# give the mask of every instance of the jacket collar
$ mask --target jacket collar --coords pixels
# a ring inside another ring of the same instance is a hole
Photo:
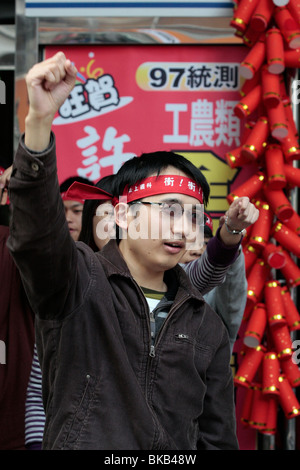
[[[104,268],[108,277],[115,275],[126,276],[124,277],[132,278],[126,262],[123,257],[118,247],[117,241],[112,239],[105,245],[101,252],[97,252],[97,255],[106,259],[107,262],[105,263]],[[179,264],[178,264],[166,273],[169,279],[173,276],[175,276],[178,285],[180,290],[181,290],[190,296],[199,300],[204,301],[204,300],[200,292],[192,285],[190,280],[185,272]]]

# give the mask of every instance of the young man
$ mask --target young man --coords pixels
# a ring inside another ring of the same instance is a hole
[[[164,450],[237,449],[232,374],[229,365],[230,348],[227,332],[221,320],[203,300],[202,296],[191,284],[178,263],[188,243],[195,238],[189,212],[180,211],[169,218],[169,228],[166,223],[170,201],[199,211],[208,186],[198,170],[182,158],[168,154],[160,164],[156,156],[150,155],[134,159],[118,171],[119,196],[127,196],[128,205],[121,201],[115,206],[116,222],[123,234],[119,243],[112,239],[101,252],[95,253],[83,243],[72,241],[67,228],[57,182],[54,138],[51,132],[51,123],[56,112],[66,99],[75,83],[76,70],[62,52],[34,66],[26,77],[30,106],[25,128],[25,140],[20,142],[9,187],[13,210],[9,247],[21,272],[26,289],[37,317],[37,344],[43,376],[43,391],[46,419],[43,449]],[[228,227],[244,228],[254,221],[253,208],[245,203],[245,207],[233,210]],[[163,293],[164,297],[157,308],[167,316],[153,322],[144,291]],[[242,236],[225,231],[223,243],[236,247]],[[158,228],[159,238],[148,238],[151,230]],[[165,181],[174,183],[172,193]],[[139,218],[135,210],[139,206]],[[146,175],[144,183],[139,180]]]

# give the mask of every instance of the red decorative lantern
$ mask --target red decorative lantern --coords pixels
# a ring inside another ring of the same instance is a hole
[[[288,49],[284,51],[284,58],[285,66],[288,68],[300,68],[300,49],[296,49],[292,50],[293,49]]]
[[[282,190],[272,190],[265,186],[264,188],[264,192],[266,199],[270,205],[271,208],[276,216],[283,222],[287,220],[292,217],[293,213],[293,208],[290,202]]]
[[[278,381],[280,374],[280,365],[277,356],[276,352],[266,352],[263,359],[262,366],[262,391],[264,395],[279,395],[279,385]]]
[[[265,177],[263,173],[260,171],[253,175],[246,181],[227,196],[227,201],[228,201],[230,205],[233,201],[233,200],[239,197],[247,196],[250,200],[251,199],[257,194],[259,190],[263,188]]]
[[[273,244],[274,243],[269,242],[265,247],[262,253],[263,254],[263,258],[268,265],[270,266],[270,268],[276,269],[280,269],[285,265],[286,259],[282,248],[279,244],[278,246]]]
[[[285,279],[287,283],[290,288],[300,285],[300,269],[285,250],[283,250],[284,252],[285,259],[285,263],[283,267],[281,268],[281,272],[285,278]]]
[[[243,165],[244,164],[248,163],[248,159],[246,158],[241,154],[242,146],[238,147],[238,148],[231,150],[225,154],[225,157],[227,162],[231,169],[232,168],[236,168]]]
[[[261,342],[266,328],[267,322],[267,315],[265,306],[263,303],[259,303],[254,306],[250,318],[248,322],[243,341],[247,347],[254,347],[254,348],[258,347]]]
[[[272,0],[260,0],[257,5],[252,17],[250,21],[250,26],[254,29],[261,32],[265,30],[266,30],[267,27],[271,19],[273,12],[274,8],[274,4]]]
[[[290,331],[299,330],[300,328],[300,315],[294,303],[290,293],[286,285],[281,288],[281,295],[283,303],[283,305],[285,313],[285,317]]]
[[[261,249],[265,247],[269,239],[270,232],[273,220],[273,214],[269,206],[266,202],[260,201],[256,201],[255,204],[259,211],[259,217],[252,227],[249,243],[257,249],[261,248]]]
[[[262,154],[267,141],[268,136],[269,132],[268,120],[264,117],[260,117],[251,131],[247,138],[245,142],[242,146],[241,155],[244,160],[249,162],[255,160]]]
[[[239,119],[243,119],[247,117],[257,108],[260,103],[261,99],[262,89],[261,85],[257,85],[242,98],[238,104],[234,107],[234,112]]]
[[[275,239],[279,243],[287,250],[294,254],[298,257],[300,257],[300,247],[299,238],[297,234],[289,229],[285,225],[280,222],[276,222],[271,230],[271,234]]]
[[[265,352],[265,348],[261,345],[255,348],[247,348],[247,349],[242,362],[240,365],[234,378],[235,385],[240,385],[246,387],[250,386],[254,378],[262,360]]]
[[[242,422],[244,426],[248,427],[250,423],[251,417],[252,403],[253,399],[254,389],[251,385],[246,391],[242,409],[241,414],[241,422]]]
[[[284,171],[286,178],[286,180],[291,187],[299,187],[300,185],[300,169],[293,166],[294,165],[289,164],[285,164],[284,167]]]
[[[252,79],[245,80],[240,90],[240,95],[243,97],[249,93],[256,85],[260,84],[261,80],[260,71],[258,71],[253,77]],[[248,124],[247,122],[245,127],[247,127],[249,123]]]
[[[300,405],[296,397],[290,384],[284,374],[279,377],[279,391],[280,389],[279,399],[281,406],[287,419],[295,418],[295,417],[299,416],[300,410]]]
[[[278,105],[281,100],[280,85],[280,81],[282,78],[282,74],[274,74],[269,72],[267,65],[262,66],[262,78],[261,76],[262,84],[262,96],[264,104],[267,108],[270,107],[274,107]]]
[[[282,101],[279,101],[277,105],[273,107],[267,107],[267,112],[269,124],[270,131],[273,138],[280,140],[285,139],[288,135],[288,124],[286,118],[285,110]]]
[[[300,5],[298,0],[289,0],[287,3],[287,7],[291,15],[299,25],[300,23]],[[299,67],[294,67],[297,68]]]
[[[279,144],[274,143],[267,146],[265,153],[265,160],[267,177],[266,180],[267,187],[272,190],[281,189],[286,186],[286,175],[284,169],[284,158],[282,150]]]
[[[260,430],[267,427],[268,398],[262,393],[262,385],[256,382],[253,386],[254,394],[253,392],[252,404],[251,415],[249,424],[251,428]]]
[[[253,47],[255,43],[259,40],[261,33],[261,32],[256,30],[250,25],[249,25],[246,30],[244,34],[241,35],[244,43],[248,48]]]
[[[286,221],[285,222],[286,227],[290,229],[290,230],[294,232],[299,236],[300,234],[300,217],[294,210],[292,217]]]
[[[258,0],[241,0],[238,4],[234,10],[234,14],[232,20],[231,19],[230,25],[236,29],[241,32],[245,32],[258,2]]]
[[[282,361],[281,362],[281,366],[283,374],[284,374],[293,388],[296,387],[300,386],[300,371],[298,365],[293,361],[293,357],[290,358],[286,360]]]
[[[285,159],[287,163],[291,162],[291,161],[300,159],[300,148],[298,143],[298,139],[290,125],[288,123],[288,133],[287,137],[281,140],[280,143]]]
[[[300,46],[300,30],[299,26],[294,19],[289,11],[286,7],[275,7],[274,12],[274,17],[275,21],[281,32],[286,42],[291,49],[298,49]]]
[[[270,73],[279,74],[283,73],[285,67],[284,58],[284,43],[282,35],[278,28],[270,28],[266,34],[266,54],[268,69]]]
[[[259,252],[259,250],[258,250],[251,245],[249,244],[247,244],[244,249],[243,251],[245,260],[245,266],[246,276],[248,276],[250,270],[257,259]]]
[[[274,326],[270,329],[271,334],[277,354],[278,358],[281,360],[285,360],[291,357],[293,353],[292,347],[292,343],[289,330],[287,324],[280,325]]]
[[[251,270],[248,277],[247,300],[252,303],[252,307],[258,302],[260,301],[263,291],[265,283],[269,275],[270,269],[269,267],[262,259],[258,258]]]
[[[280,283],[278,281],[272,280],[265,283],[264,291],[264,295],[267,312],[267,316],[268,322],[270,326],[284,325],[286,324],[285,311],[282,299]]]
[[[262,40],[258,40],[255,44],[250,50],[250,51],[245,58],[241,63],[240,68],[240,75],[244,78],[248,80],[252,79],[256,73],[260,68],[264,62],[266,49],[264,38]]]
[[[284,108],[286,117],[288,124],[288,129],[298,140],[298,132],[294,118],[293,113],[291,102],[288,96],[284,92],[282,95],[282,101]]]

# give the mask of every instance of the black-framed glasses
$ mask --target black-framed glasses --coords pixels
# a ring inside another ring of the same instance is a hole
[[[168,217],[170,219],[179,219],[184,213],[188,220],[194,225],[200,226],[204,226],[208,219],[204,212],[204,208],[203,204],[198,204],[195,208],[195,205],[189,204],[185,204],[183,205],[177,202],[165,202],[167,201],[161,202],[139,201],[133,201],[128,204],[132,206],[137,204],[148,205],[154,207],[156,206],[164,217]]]

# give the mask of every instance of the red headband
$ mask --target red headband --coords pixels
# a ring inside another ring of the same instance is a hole
[[[126,199],[125,202],[131,202],[143,198],[159,194],[174,193],[184,194],[196,198],[203,204],[203,189],[194,180],[188,177],[175,175],[160,175],[146,178],[133,186],[125,188],[121,197]],[[112,195],[101,189],[96,186],[91,186],[87,184],[76,182],[74,182],[66,192],[66,197],[70,200],[94,199],[103,200],[112,200],[115,204],[118,202],[117,198],[112,198]]]
[[[93,186],[88,184],[82,183],[76,181],[72,183],[72,184],[64,194],[63,199],[68,200],[83,201],[92,199],[93,200],[112,200],[112,195],[96,186]]]
[[[70,197],[68,193],[67,195],[67,192],[61,192],[61,196],[63,201],[67,201],[70,200],[74,201],[79,202],[82,204],[84,204],[85,200],[84,199],[83,200],[81,195],[77,195],[75,194],[74,196]]]
[[[205,212],[205,214],[207,218],[207,220],[205,224],[207,227],[211,229],[212,232],[213,230],[213,221],[211,217],[208,213]]]
[[[203,190],[194,180],[188,177],[175,175],[160,175],[146,178],[133,186],[125,188],[122,197],[127,197],[127,202],[131,202],[135,200],[159,194],[174,193],[184,194],[195,198],[199,200],[202,205],[203,203]]]

